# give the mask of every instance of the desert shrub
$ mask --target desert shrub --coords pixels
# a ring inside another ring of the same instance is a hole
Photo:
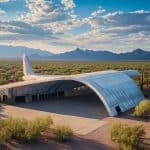
[[[150,100],[144,100],[140,102],[135,108],[134,115],[140,117],[150,117]]]
[[[4,120],[5,131],[8,130],[6,131],[10,134],[11,138],[16,139],[20,139],[24,133],[25,128],[28,122],[27,120],[23,119],[18,119],[17,117],[17,119],[10,117],[8,119]]]
[[[54,133],[56,137],[59,141],[65,141],[70,139],[73,133],[70,127],[69,127],[65,125],[57,125],[54,129]]]
[[[4,120],[0,119],[0,128],[1,130],[4,126]]]
[[[35,123],[37,122],[32,122],[28,123],[25,129],[25,132],[23,137],[24,141],[29,142],[36,140],[40,135],[40,129],[38,125],[38,124]]]
[[[148,72],[150,69],[150,62],[80,62],[71,62],[53,61],[49,61],[45,60],[47,61],[36,61],[32,62],[33,68],[36,73],[45,74],[51,74],[49,75],[60,74],[62,75],[84,73],[89,72],[100,71],[110,69],[123,70],[132,69],[136,69],[143,73],[144,75],[143,81],[141,83],[142,73],[138,78],[137,76],[135,80],[136,80],[138,84],[142,84],[143,85],[147,83],[148,87],[149,85],[148,80],[149,82],[149,76]],[[7,61],[0,61],[0,84],[4,84],[12,82],[21,81],[22,79],[23,74],[22,65],[21,61],[11,61],[5,60]]]
[[[0,120],[0,143],[2,143],[12,138],[16,138],[20,136],[21,135],[22,135],[23,130],[23,126],[25,126],[25,120],[21,119],[15,119],[11,117],[8,118],[4,120]]]
[[[1,128],[0,131],[0,144],[2,144],[9,140],[10,138],[11,140],[11,135],[5,128]]]
[[[37,139],[41,134],[43,132],[47,130],[53,122],[51,117],[41,118],[37,118],[31,121],[29,121],[25,119],[17,119],[10,117],[4,120],[0,120],[0,143],[4,143],[6,141],[10,139],[17,139],[29,142]]]
[[[51,125],[53,124],[53,121],[51,117],[49,116],[45,118],[37,118],[34,120],[32,121],[36,124],[38,124],[38,128],[40,129],[40,132],[43,132],[47,130],[50,126]]]
[[[141,125],[136,125],[132,127],[128,126],[127,124],[123,124],[119,122],[115,122],[112,127],[110,131],[110,134],[111,138],[113,141],[118,143],[120,148],[120,149],[125,150],[136,150],[138,146],[138,144],[142,139],[142,138],[144,135],[145,134],[144,129]]]
[[[41,134],[43,132],[47,130],[50,126],[51,124],[52,126],[53,122],[51,118],[52,117],[48,117],[46,118],[37,118],[32,121],[28,122],[27,126],[25,127],[24,140],[24,141],[29,142],[36,140]]]

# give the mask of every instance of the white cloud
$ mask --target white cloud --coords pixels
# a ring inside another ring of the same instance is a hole
[[[6,12],[0,8],[0,15],[4,15]]]
[[[60,32],[67,29],[68,30],[69,30],[78,24],[79,24],[80,20],[78,19],[77,18],[76,14],[74,14],[74,12],[71,8],[73,8],[70,6],[75,6],[73,2],[74,1],[65,1],[65,5],[64,7],[61,3],[57,4],[56,4],[54,0],[47,1],[45,0],[37,0],[35,1],[31,0],[27,0],[27,4],[28,12],[25,14],[17,18],[18,21],[22,21],[27,23],[30,24],[37,26],[37,25],[42,27],[48,30],[50,30],[56,33],[56,32]],[[70,9],[68,10],[67,11],[66,7],[68,8],[69,7]]]
[[[104,8],[100,7],[92,13],[89,17],[85,18],[80,18],[75,14],[74,10],[75,4],[70,0],[64,0],[58,1],[57,5],[54,0],[26,0],[27,10],[24,14],[13,21],[0,21],[0,44],[8,44],[21,46],[25,46],[35,48],[40,48],[45,50],[49,50],[55,53],[60,52],[71,50],[77,47],[88,49],[100,50],[101,49],[106,50],[119,51],[123,49],[131,49],[139,47],[149,49],[150,33],[150,25],[149,27],[150,19],[150,12],[143,10],[139,10],[132,12],[124,12],[120,11],[114,12],[108,12]],[[83,28],[88,24],[88,30]],[[82,32],[79,31],[82,30]]]
[[[81,20],[77,18],[74,19],[70,19],[66,21],[56,22],[51,23],[43,24],[43,27],[48,30],[51,29],[54,33],[58,33],[67,34],[64,32],[68,32],[73,29],[82,25],[83,24],[85,23]]]
[[[141,14],[146,13],[150,13],[150,11],[141,10],[137,10],[137,11],[130,12],[130,13]]]
[[[131,12],[115,11],[117,12],[107,13],[103,14],[94,12],[94,15],[92,15],[89,17],[85,19],[85,22],[89,23],[91,26],[92,27],[96,29],[97,28],[103,30],[107,30],[107,34],[109,30],[109,32],[114,32],[118,34],[126,34],[139,32],[144,31],[150,32],[150,25],[149,27],[150,19],[150,12],[148,11],[140,10],[136,10],[138,11]]]
[[[100,7],[99,8],[99,9],[95,11],[90,15],[93,17],[95,17],[106,12],[106,10],[104,8]]]
[[[18,20],[28,22],[26,23],[41,24],[49,23],[53,22],[66,20],[71,18],[71,17],[66,10],[64,10],[62,6],[57,4],[55,4],[54,0],[49,1],[43,0],[38,0],[34,1],[32,0],[28,0],[27,3],[27,8],[29,9],[28,13],[25,14],[19,17]]]
[[[53,34],[50,30],[46,30],[42,28],[39,26],[33,26],[30,24],[18,21],[10,21],[8,22],[0,22],[0,31],[6,32],[6,33],[8,32],[13,34],[17,34],[15,38],[16,40],[16,38],[29,41],[29,40],[36,39],[41,39],[45,40],[47,39],[54,38],[53,35]],[[6,40],[8,37],[8,39],[12,39],[15,37],[13,36],[11,37],[9,33],[7,37],[7,35],[5,35]],[[4,39],[4,34],[0,34],[0,38],[1,40]]]
[[[11,0],[0,0],[0,4],[1,3],[9,2]]]
[[[75,2],[74,4],[73,0],[61,0],[61,3],[64,5],[66,10],[69,9],[71,9],[75,7]]]
[[[71,8],[75,7],[75,5],[72,0],[68,1],[63,1],[64,3],[64,7],[61,3],[57,4],[56,4],[54,0],[47,1],[45,0],[37,0],[35,1],[31,0],[27,0],[27,4],[28,12],[25,14],[17,18],[19,19],[16,20],[25,22],[31,24],[35,26],[40,26],[45,29],[53,31],[54,33],[65,32],[66,30],[70,30],[75,27],[80,25],[82,21],[81,20],[77,18],[77,16]],[[69,9],[65,9],[69,7],[71,9],[67,10]]]

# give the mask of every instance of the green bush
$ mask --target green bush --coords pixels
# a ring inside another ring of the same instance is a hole
[[[145,86],[149,86],[148,80],[149,82],[149,76],[148,72],[150,69],[150,61],[144,62],[99,62],[74,62],[52,61],[49,61],[45,60],[47,61],[33,61],[32,64],[33,68],[36,73],[53,75],[57,74],[62,75],[74,74],[92,72],[97,71],[101,71],[111,69],[119,70],[136,69],[142,72],[138,77],[134,78],[138,84],[143,85],[148,84]],[[2,60],[4,61],[0,61],[0,84],[6,84],[12,82],[21,81],[22,79],[23,74],[22,65],[21,61],[11,61],[5,60],[7,61]],[[144,77],[142,81],[142,74],[144,74]]]
[[[54,133],[56,137],[59,141],[65,141],[70,140],[71,137],[73,133],[70,127],[69,127],[65,125],[57,125],[54,129]]]
[[[24,119],[18,119],[17,117],[17,119],[10,117],[8,119],[4,120],[5,132],[7,129],[7,131],[10,135],[11,138],[15,139],[19,139],[23,136],[21,135],[24,135],[24,130],[27,125],[28,121]]]
[[[53,124],[53,121],[51,117],[49,116],[50,117],[42,118],[37,118],[34,120],[32,121],[36,124],[38,124],[38,128],[40,129],[40,132],[46,131],[50,126],[51,125]]]
[[[47,130],[50,126],[51,124],[52,126],[53,122],[51,118],[52,117],[48,117],[46,118],[36,118],[35,120],[28,122],[28,123],[25,129],[24,140],[24,141],[29,142],[36,140],[41,134],[43,132]]]
[[[10,134],[5,128],[1,128],[0,131],[0,144],[2,144],[9,140],[10,138],[11,140],[11,135]]]
[[[12,138],[18,138],[21,134],[22,136],[23,128],[24,124],[25,126],[25,120],[21,119],[14,119],[11,117],[8,118],[4,120],[0,120],[0,143],[3,143],[8,140]]]
[[[144,100],[140,102],[135,108],[134,115],[140,117],[150,117],[150,100]]]
[[[32,122],[28,123],[25,129],[25,132],[23,137],[24,141],[29,142],[36,140],[40,135],[40,129],[38,125],[38,124],[35,123],[35,122]]]
[[[30,121],[23,119],[17,119],[10,117],[4,120],[0,120],[0,143],[4,143],[6,141],[10,139],[19,139],[24,141],[29,142],[33,140],[35,140],[40,136],[42,132],[46,131],[53,123],[51,117],[41,118],[37,118],[31,121]]]
[[[127,124],[123,124],[119,122],[115,122],[117,123],[114,123],[110,131],[110,134],[111,138],[113,141],[118,143],[120,147],[120,149],[125,150],[136,150],[138,146],[138,144],[142,139],[142,138],[144,135],[145,134],[144,129],[141,125],[136,125],[132,127],[128,126]]]

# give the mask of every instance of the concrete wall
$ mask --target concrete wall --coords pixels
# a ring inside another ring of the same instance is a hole
[[[15,103],[17,96],[17,102],[20,96],[21,99],[25,98],[25,102],[30,102],[33,100],[39,101],[40,100],[49,99],[52,97],[56,97],[67,96],[65,97],[71,96],[75,96],[92,92],[89,88],[80,83],[73,81],[69,81],[55,81],[40,83],[30,84],[22,86],[16,87],[8,88],[1,90],[0,91],[0,98],[3,102],[3,96],[6,95],[7,97],[7,101],[4,101],[10,103]]]

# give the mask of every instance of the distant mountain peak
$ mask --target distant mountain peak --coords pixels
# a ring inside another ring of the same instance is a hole
[[[110,51],[102,50],[97,51],[89,50],[88,49],[84,50],[80,48],[76,48],[75,50],[67,52],[65,52],[61,54],[57,54],[50,57],[50,59],[55,60],[75,60],[90,61],[110,61],[133,60],[150,60],[150,52],[142,50],[143,49],[138,49],[134,50],[131,52],[117,54]]]
[[[78,48],[77,48],[73,51],[84,51],[82,49]]]
[[[145,52],[147,52],[139,48],[137,49],[136,49],[132,52],[140,53]]]
[[[16,47],[10,46],[4,46],[0,45],[0,58],[2,59],[11,58],[21,58],[23,54],[24,53],[25,53],[35,59],[41,59],[60,60],[68,60],[72,61],[73,60],[78,61],[76,60],[85,61],[109,61],[134,60],[150,60],[150,51],[146,51],[139,48],[132,51],[133,52],[119,53],[121,54],[114,53],[110,51],[105,50],[101,50],[97,51],[85,49],[77,48],[75,50],[67,52],[57,54],[53,54],[47,51],[45,51],[38,49],[34,49],[25,47],[21,47],[17,46]],[[12,52],[13,50],[13,54]],[[11,56],[10,54],[11,52]]]
[[[0,45],[0,58],[3,59],[7,58],[14,59],[22,58],[23,54],[25,54],[34,58],[43,58],[48,57],[52,55],[53,55],[53,54],[47,51],[42,50],[38,49],[36,49],[20,46],[12,46]]]
[[[83,52],[85,51],[85,50],[78,48],[77,48],[71,52],[80,52],[78,53]]]

